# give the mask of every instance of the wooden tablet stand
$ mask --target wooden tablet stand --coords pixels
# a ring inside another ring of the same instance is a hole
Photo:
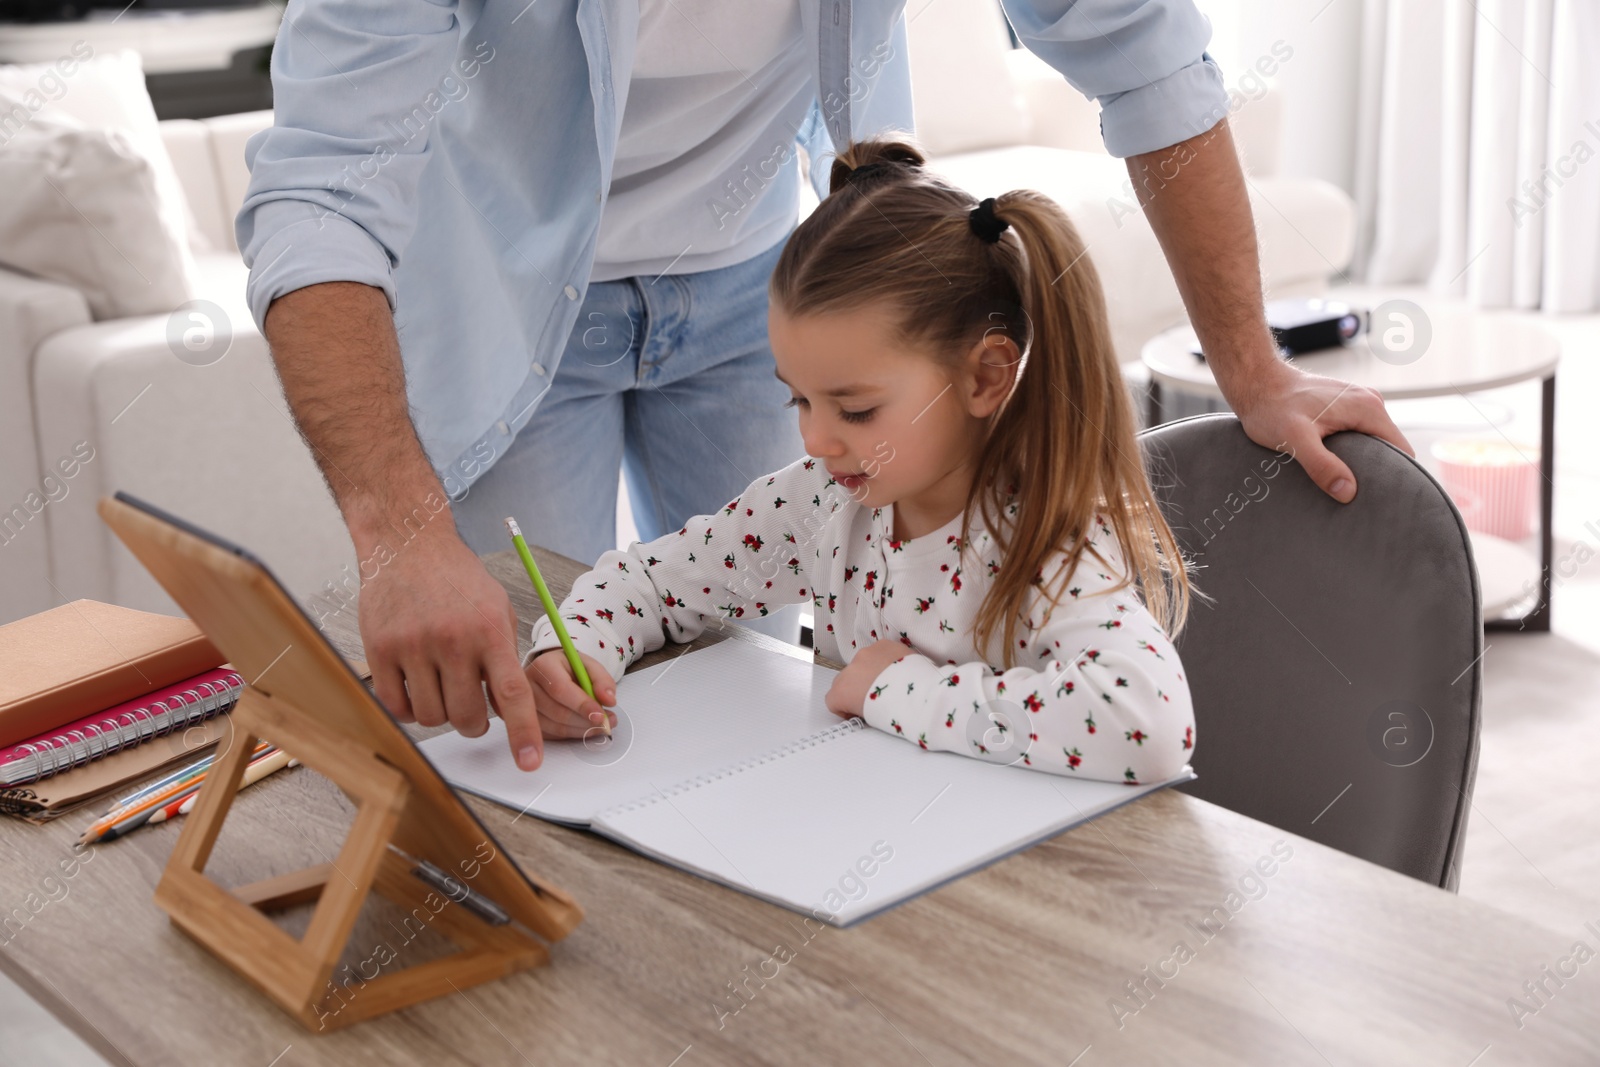
[[[155,901],[176,924],[313,1031],[330,1030],[550,961],[540,939],[559,940],[582,920],[582,910],[565,892],[526,876],[440,777],[268,571],[244,551],[120,494],[99,504],[100,515],[249,682],[231,714],[233,733],[211,768],[156,890]],[[341,788],[359,809],[335,861],[227,890],[203,873],[259,737],[270,741]],[[373,890],[390,900],[458,947],[451,955],[401,969],[395,965],[401,952],[384,942],[338,981],[333,978],[363,905]],[[309,902],[317,904],[303,938],[296,939],[269,919],[267,912]],[[493,923],[462,902],[470,890],[493,902],[511,921]],[[441,886],[415,874],[423,860],[454,880]]]

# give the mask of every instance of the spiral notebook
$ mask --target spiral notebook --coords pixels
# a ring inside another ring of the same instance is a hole
[[[867,727],[860,719],[839,720],[823,704],[835,671],[732,639],[628,675],[618,684],[618,725],[610,741],[547,741],[543,766],[528,774],[514,765],[500,720],[481,738],[444,733],[422,743],[422,750],[452,785],[523,813],[591,830],[662,862],[827,922],[849,926],[1160,788],[1192,777],[1138,786],[1080,780],[920,748]]]
[[[31,783],[151,739],[189,727],[231,709],[244,683],[240,675],[228,667],[220,667],[72,722],[21,743],[0,750],[0,788]]]

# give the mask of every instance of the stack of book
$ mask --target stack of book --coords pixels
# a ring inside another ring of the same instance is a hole
[[[191,621],[81,600],[0,627],[0,812],[40,820],[60,815],[182,759],[202,753],[226,735],[226,717],[245,683]]]

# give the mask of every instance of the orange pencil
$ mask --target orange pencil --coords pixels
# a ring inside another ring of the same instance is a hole
[[[183,785],[165,801],[131,814],[125,814],[99,833],[95,840],[99,843],[115,840],[145,825],[161,822],[192,809],[200,791],[200,782],[192,780]],[[247,767],[239,786],[240,790],[283,768],[298,764],[281,750],[275,749],[255,759]]]
[[[162,806],[173,798],[182,794],[192,786],[198,786],[207,775],[203,774],[177,782],[126,808],[114,810],[93,823],[84,831],[79,840],[80,844],[104,839],[108,831],[118,824],[135,818]]]

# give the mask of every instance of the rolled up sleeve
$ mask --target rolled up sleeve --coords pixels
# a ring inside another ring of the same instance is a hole
[[[252,267],[246,290],[252,316],[261,328],[270,304],[282,295],[310,285],[334,281],[358,282],[382,289],[392,310],[395,300],[393,261],[385,248],[370,232],[346,217],[319,209],[308,212],[306,201],[279,200],[265,203],[251,214],[251,243],[245,247],[245,262]]]
[[[1220,69],[1205,51],[1211,35],[1210,24],[1190,0],[1002,0],[1007,15],[1021,43],[1060,72],[1075,89],[1100,102],[1102,139],[1111,156],[1125,157],[1158,150],[1206,132],[1228,114],[1227,94]]]
[[[272,301],[297,288],[328,281],[355,281],[382,289],[392,308],[395,298],[393,271],[416,227],[416,186],[430,155],[431,125],[414,117],[427,114],[457,51],[460,34],[453,2],[429,0],[321,0],[315,3],[289,3],[272,56],[275,126],[252,137],[245,150],[252,177],[235,225],[239,247],[251,273],[246,292],[253,317],[260,326]]]

